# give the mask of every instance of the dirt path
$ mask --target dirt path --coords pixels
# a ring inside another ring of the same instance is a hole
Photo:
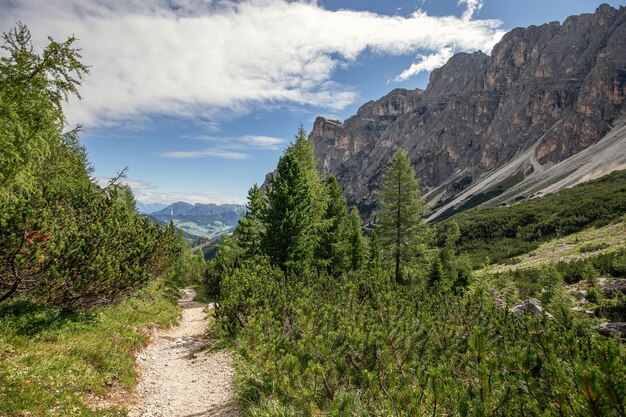
[[[179,302],[183,309],[183,316],[179,325],[171,329],[157,332],[151,343],[137,358],[140,380],[136,390],[140,402],[132,407],[129,413],[129,417],[198,417],[202,416],[223,417],[237,417],[231,385],[234,372],[230,355],[225,351],[212,352],[196,351],[206,343],[204,336],[209,321],[203,310],[207,305],[192,301],[195,292],[183,289],[183,296]]]

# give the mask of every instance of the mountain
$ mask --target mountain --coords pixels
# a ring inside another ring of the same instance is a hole
[[[409,154],[430,206],[430,220],[446,217],[457,211],[480,205],[506,204],[561,189],[626,166],[626,118],[623,113],[626,88],[626,9],[602,5],[594,13],[570,17],[564,21],[515,29],[507,33],[488,55],[482,52],[455,54],[442,68],[432,71],[426,90],[395,89],[381,99],[364,104],[356,114],[343,122],[317,117],[309,139],[313,141],[320,169],[327,174],[334,174],[344,188],[349,202],[358,205],[364,218],[371,221],[375,200],[374,191],[380,187],[382,174],[396,149],[404,148]]]
[[[202,237],[214,238],[224,234],[231,233],[239,220],[246,209],[244,205],[230,204],[224,204],[220,205],[212,204],[191,204],[184,202],[176,202],[166,207],[159,211],[151,213],[149,216],[165,225],[171,221],[180,229],[193,236]]]
[[[168,206],[167,204],[159,203],[144,203],[137,201],[136,204],[137,211],[142,214],[149,214],[163,209]]]

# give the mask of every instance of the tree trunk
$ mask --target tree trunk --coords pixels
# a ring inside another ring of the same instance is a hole
[[[20,282],[20,278],[19,274],[15,265],[15,260],[14,258],[8,263],[10,264],[10,268],[14,278],[14,281],[10,289],[6,293],[1,296],[0,297],[0,303],[11,297],[17,290]]]

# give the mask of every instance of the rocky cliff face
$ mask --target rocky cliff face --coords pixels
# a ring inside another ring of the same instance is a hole
[[[482,52],[455,54],[445,66],[432,72],[426,90],[395,90],[379,100],[365,103],[353,117],[341,122],[317,118],[310,136],[322,171],[334,174],[343,185],[350,203],[358,204],[364,216],[369,219],[375,204],[374,192],[380,185],[382,173],[397,148],[407,149],[433,210],[452,201],[465,190],[477,184],[490,173],[523,156],[510,172],[495,185],[492,180],[485,196],[474,200],[475,205],[486,201],[538,172],[567,159],[600,140],[617,124],[622,124],[626,85],[626,8],[615,9],[603,4],[594,13],[571,17],[561,24],[557,22],[510,31],[494,48],[490,57]],[[457,201],[457,207],[468,202]]]

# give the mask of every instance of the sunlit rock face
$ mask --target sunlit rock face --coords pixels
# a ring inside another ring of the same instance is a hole
[[[323,173],[335,175],[343,186],[350,203],[358,205],[365,219],[370,221],[375,203],[374,191],[380,186],[382,173],[396,149],[406,148],[432,206],[451,199],[487,173],[504,165],[522,152],[532,148],[533,158],[521,174],[525,175],[568,158],[600,140],[622,119],[626,89],[626,8],[615,9],[603,4],[594,13],[571,17],[561,24],[557,22],[512,30],[496,45],[489,56],[481,52],[455,54],[445,66],[432,72],[426,90],[395,89],[381,99],[364,104],[356,114],[343,122],[317,118],[310,136]]]

